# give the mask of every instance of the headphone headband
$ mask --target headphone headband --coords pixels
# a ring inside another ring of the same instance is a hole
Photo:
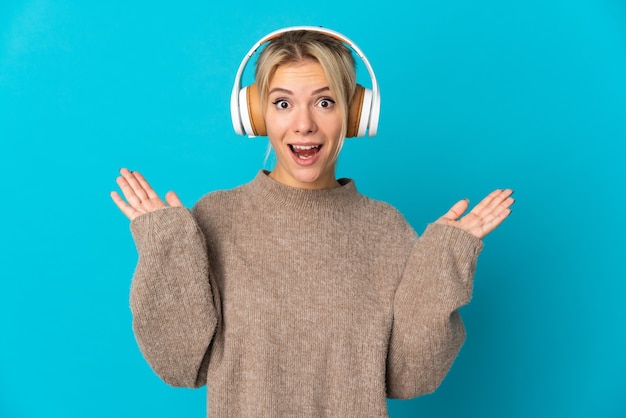
[[[286,32],[301,30],[320,32],[334,38],[348,45],[361,59],[368,71],[372,84],[372,89],[356,89],[364,96],[366,102],[363,106],[363,114],[359,115],[361,123],[357,119],[358,129],[353,136],[365,136],[365,130],[371,136],[376,135],[380,109],[380,93],[378,83],[372,67],[365,55],[357,45],[348,38],[338,32],[318,26],[294,26],[273,31],[262,38],[251,48],[242,61],[237,71],[231,95],[231,116],[234,129],[237,134],[253,137],[257,135],[249,122],[250,116],[247,106],[243,106],[246,97],[249,93],[246,88],[242,90],[241,81],[244,71],[249,60],[262,45],[278,37]]]

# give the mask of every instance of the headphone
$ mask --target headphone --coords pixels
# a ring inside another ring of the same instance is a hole
[[[241,79],[246,65],[254,53],[264,44],[278,37],[285,32],[297,30],[303,30],[320,32],[336,39],[348,45],[360,58],[367,68],[372,84],[371,90],[358,84],[349,109],[346,137],[364,137],[367,131],[369,136],[375,136],[377,132],[380,110],[380,92],[374,72],[367,58],[355,43],[340,33],[326,28],[311,26],[295,26],[281,29],[268,34],[256,43],[246,55],[240,65],[236,75],[231,97],[230,107],[233,126],[236,133],[240,135],[246,135],[250,137],[267,135],[265,124],[261,109],[259,93],[256,84],[242,88]]]

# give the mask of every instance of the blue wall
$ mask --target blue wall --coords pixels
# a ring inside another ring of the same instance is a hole
[[[410,401],[389,401],[391,417],[626,417],[623,395],[626,382],[626,327],[622,318],[626,285],[624,240],[626,105],[626,5],[622,0],[418,1],[400,3],[356,1],[338,3],[245,1],[240,3],[187,1],[157,5],[153,2],[86,2],[74,0],[1,1],[0,5],[0,172],[2,184],[0,311],[0,417],[141,417],[205,416],[205,391],[168,388],[153,374],[138,352],[130,327],[128,292],[136,256],[127,221],[108,198],[120,166],[141,170],[161,193],[174,188],[188,206],[208,191],[235,186],[251,179],[263,163],[267,140],[236,137],[231,128],[228,103],[233,76],[244,53],[264,33],[293,24],[323,25],[347,34],[367,53],[377,73],[384,96],[379,136],[347,141],[338,174],[355,178],[360,191],[398,206],[419,233],[458,199],[468,197],[475,202],[494,187],[513,187],[517,198],[512,217],[488,238],[479,262],[473,302],[462,310],[469,337],[445,382],[435,394]]]

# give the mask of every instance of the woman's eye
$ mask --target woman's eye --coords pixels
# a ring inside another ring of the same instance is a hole
[[[272,103],[273,105],[279,109],[286,109],[290,107],[289,103],[285,100],[280,99],[273,102]]]
[[[323,108],[332,108],[335,103],[332,99],[325,98],[327,99],[321,99],[319,102],[319,106]]]

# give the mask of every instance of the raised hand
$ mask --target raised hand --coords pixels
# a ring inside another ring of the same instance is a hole
[[[458,202],[444,215],[434,223],[449,225],[458,227],[482,239],[503,222],[511,212],[510,206],[514,203],[514,199],[510,196],[514,193],[511,189],[493,191],[471,210],[467,215],[463,216],[469,205],[469,200],[465,199]]]
[[[114,202],[123,213],[131,220],[135,219],[137,216],[170,206],[171,207],[181,207],[183,204],[175,193],[171,191],[166,194],[166,203],[161,200],[141,174],[135,171],[132,172],[124,168],[120,170],[120,175],[116,181],[123,193],[125,200],[115,191],[111,192],[111,196]]]

